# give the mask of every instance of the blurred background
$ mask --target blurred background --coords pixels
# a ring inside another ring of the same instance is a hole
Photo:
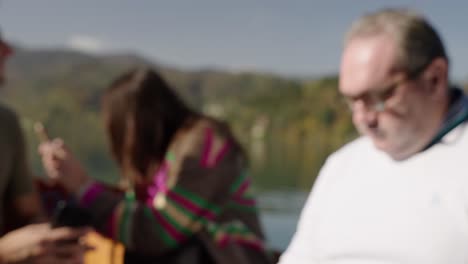
[[[29,145],[29,155],[36,175],[43,175],[36,151],[38,142],[32,130],[33,121],[43,121],[52,135],[62,137],[86,164],[92,176],[107,182],[116,182],[118,172],[108,152],[99,113],[101,92],[116,75],[132,66],[148,63],[160,71],[164,76],[192,106],[208,114],[228,121],[249,154],[256,192],[270,245],[284,250],[294,232],[299,214],[320,167],[330,153],[356,136],[350,117],[337,92],[337,77],[342,37],[352,20],[367,11],[372,11],[389,5],[386,1],[354,1],[346,6],[340,1],[333,0],[327,1],[248,1],[182,0],[160,1],[86,0],[74,1],[52,0],[31,1],[21,0],[2,0],[0,4],[0,24],[4,37],[14,45],[16,52],[8,64],[9,81],[0,98],[20,114]],[[468,2],[430,1],[392,1],[392,6],[415,8],[428,16],[444,38],[450,56],[453,83],[468,87],[468,35],[462,30],[467,21]]]

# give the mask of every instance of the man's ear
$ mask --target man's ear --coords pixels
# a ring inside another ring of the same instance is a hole
[[[442,58],[435,58],[427,68],[424,74],[424,78],[426,83],[425,87],[427,92],[432,96],[430,97],[439,98],[444,98],[444,96],[447,92],[448,82],[448,63],[446,59]]]

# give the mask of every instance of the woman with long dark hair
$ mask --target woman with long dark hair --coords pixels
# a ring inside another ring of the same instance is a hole
[[[122,192],[91,179],[63,143],[57,140],[42,144],[40,149],[45,167],[51,177],[57,178],[71,194],[75,195],[80,205],[88,209],[93,216],[93,226],[103,234],[124,244],[127,252],[126,259],[137,262],[170,263],[270,263],[259,222],[254,199],[249,192],[250,181],[244,152],[226,124],[203,115],[187,106],[155,71],[144,68],[131,70],[117,78],[106,91],[103,97],[103,115],[112,153],[121,169],[123,177],[128,184],[127,190]]]

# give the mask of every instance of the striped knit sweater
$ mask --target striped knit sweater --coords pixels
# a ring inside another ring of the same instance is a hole
[[[241,148],[226,126],[213,120],[204,118],[187,128],[183,129],[177,133],[170,145],[164,160],[155,174],[150,184],[125,192],[117,192],[104,184],[97,182],[90,183],[81,193],[79,200],[80,204],[90,209],[93,213],[97,229],[108,237],[122,242],[126,248],[146,254],[160,255],[179,246],[195,235],[199,236],[218,263],[269,263],[258,218],[255,201],[250,193],[250,179],[246,166],[246,162]]]

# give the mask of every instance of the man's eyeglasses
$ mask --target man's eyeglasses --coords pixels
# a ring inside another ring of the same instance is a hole
[[[393,96],[397,88],[401,86],[404,82],[409,79],[402,79],[391,84],[382,89],[377,90],[372,92],[368,92],[357,96],[345,96],[344,99],[347,105],[351,111],[355,110],[359,102],[364,106],[366,110],[370,110],[378,112],[381,112],[385,110],[388,99]]]
[[[353,96],[344,96],[345,101],[351,111],[355,111],[357,103],[362,102],[362,106],[367,110],[379,112],[383,112],[388,107],[387,102],[395,93],[398,88],[399,87],[406,82],[418,79],[426,69],[430,65],[432,61],[428,61],[416,70],[405,74],[405,77],[398,79],[391,84],[384,87],[380,89],[375,89],[374,91],[363,93],[359,95]]]
[[[401,78],[397,80],[383,88],[376,90],[368,92],[355,96],[345,96],[344,99],[350,110],[353,111],[355,110],[358,103],[361,103],[363,107],[367,110],[379,112],[385,111],[388,106],[388,101],[395,93],[398,88],[402,86],[405,82],[417,79],[422,74],[429,64],[427,64],[411,74],[407,74],[404,78]]]

